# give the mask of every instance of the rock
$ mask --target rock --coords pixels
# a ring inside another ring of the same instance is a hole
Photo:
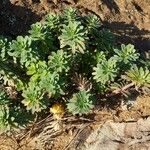
[[[150,146],[150,145],[148,142],[150,138],[149,134],[145,134],[150,132],[150,118],[149,118],[145,120],[141,119],[136,122],[120,123],[116,123],[108,121],[102,125],[100,125],[90,133],[90,135],[85,139],[86,140],[79,145],[74,149],[79,150],[131,150],[129,149],[136,150],[148,150],[148,149]]]
[[[138,120],[137,125],[138,123],[138,130],[142,132],[150,132],[150,118],[149,118],[145,120],[142,119]]]

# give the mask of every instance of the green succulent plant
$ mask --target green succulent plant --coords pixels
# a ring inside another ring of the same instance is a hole
[[[87,28],[91,31],[96,30],[97,31],[101,26],[102,25],[100,19],[95,15],[89,15],[88,17],[87,15],[86,22]]]
[[[65,23],[68,23],[73,21],[73,22],[78,20],[79,16],[78,18],[78,13],[77,9],[70,7],[66,9],[65,9],[63,13],[63,16],[62,16],[64,20]]]
[[[8,42],[7,38],[5,38],[2,36],[0,36],[0,56],[2,60],[4,60],[6,56],[8,44]]]
[[[64,81],[62,85],[62,83],[60,79],[61,78],[57,72],[52,72],[54,73],[49,72],[46,74],[44,75],[46,76],[42,76],[40,81],[39,83],[39,87],[40,87],[44,90],[42,91],[48,93],[48,96],[51,97],[52,97],[64,94],[63,90],[64,86]]]
[[[135,62],[139,57],[139,52],[138,54],[134,48],[134,45],[129,44],[127,45],[122,44],[121,46],[121,50],[117,49],[114,49],[114,52],[117,54],[113,56],[119,61],[124,63],[125,64],[132,63],[130,62]]]
[[[59,28],[60,24],[60,17],[58,15],[50,13],[51,14],[46,15],[45,20],[45,24],[49,29],[54,31],[59,30],[60,26]]]
[[[39,61],[36,63],[32,63],[27,69],[27,73],[26,71],[27,75],[32,75],[32,79],[35,78],[33,79],[38,79],[38,77],[42,76],[43,74],[43,76],[47,73],[48,69],[48,67],[46,61]]]
[[[31,26],[31,30],[29,30],[30,36],[33,38],[31,39],[38,40],[45,40],[46,32],[45,28],[42,23],[38,22],[32,25]]]
[[[40,61],[36,64],[32,64],[28,69],[27,74],[30,75],[31,75],[30,82],[37,83],[37,87],[38,86],[40,91],[42,91],[42,93],[48,93],[49,97],[54,96],[54,95],[60,93],[58,94],[62,94],[63,92],[62,88],[63,86],[60,82],[60,78],[63,78],[57,73],[61,70],[59,68],[58,72],[55,68],[52,68],[52,66],[54,67],[57,65],[51,66],[52,65],[47,66],[49,65],[44,61]]]
[[[9,55],[13,57],[15,63],[17,63],[17,61],[18,59],[20,63],[23,67],[23,65],[28,66],[30,63],[35,62],[36,62],[36,61],[38,58],[38,54],[36,54],[33,50],[31,46],[32,41],[30,37],[28,36],[22,37],[24,36],[18,36],[16,40],[12,41],[11,47],[8,53]]]
[[[131,69],[127,71],[125,75],[121,76],[124,77],[122,78],[133,83],[138,87],[146,87],[150,88],[150,71],[149,69],[145,67],[146,68],[140,67],[138,69],[137,65],[134,65]]]
[[[93,107],[92,96],[88,91],[82,90],[83,91],[79,91],[78,93],[73,94],[73,96],[67,104],[68,111],[70,112],[74,115],[78,114],[80,115],[89,113]]]
[[[22,100],[22,104],[23,103],[27,110],[32,110],[30,111],[34,114],[36,112],[40,112],[41,110],[46,108],[46,106],[45,101],[43,96],[44,94],[42,92],[40,87],[33,82],[30,82],[28,87],[24,90],[23,91],[22,95],[24,99]]]
[[[67,48],[71,50],[73,54],[76,52],[84,53],[84,51],[86,47],[85,45],[87,37],[86,36],[86,32],[84,31],[84,27],[82,26],[80,22],[69,22],[69,24],[67,25],[63,25],[62,33],[59,37],[60,43],[60,47],[63,48]]]
[[[106,56],[104,52],[102,51],[97,51],[94,57],[94,59],[95,59],[97,64],[102,63],[104,61],[106,61]]]
[[[6,106],[4,105],[0,105],[0,133],[6,132],[6,131],[10,130],[9,117],[9,108],[6,104]]]
[[[114,81],[114,80],[117,75],[117,71],[116,60],[110,58],[107,62],[107,60],[97,64],[97,66],[93,68],[94,70],[94,72],[92,73],[94,77],[92,78],[97,82],[101,82],[99,83],[105,84],[109,82]]]
[[[67,54],[68,53],[62,50],[58,50],[57,52],[52,52],[50,56],[49,57],[48,65],[53,71],[60,72],[65,71],[66,73],[69,69],[69,62],[70,56]]]
[[[4,132],[8,130],[10,130],[10,126],[9,119],[10,116],[9,115],[10,113],[9,112],[10,110],[8,105],[12,103],[9,102],[11,102],[10,99],[4,90],[1,88],[0,91],[0,133]]]
[[[10,103],[10,99],[3,89],[0,89],[0,105],[6,105]]]
[[[114,47],[115,47],[115,36],[110,31],[106,29],[103,29],[98,32],[96,31],[95,30],[93,34],[94,38],[91,42],[94,42],[95,46],[96,44],[96,49],[102,51],[104,51],[106,55],[112,56]]]
[[[4,84],[2,85],[15,87],[15,82],[16,84],[17,80],[21,79],[20,78],[19,74],[21,73],[19,69],[17,71],[19,72],[16,72],[16,68],[13,67],[15,66],[12,66],[6,62],[2,61],[0,61],[0,81]]]

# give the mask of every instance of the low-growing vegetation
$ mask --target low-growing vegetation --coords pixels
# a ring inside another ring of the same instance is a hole
[[[15,128],[25,127],[29,122],[34,120],[35,115],[46,115],[51,112],[58,113],[62,117],[65,111],[74,115],[80,115],[89,113],[93,109],[96,102],[102,100],[97,98],[97,95],[102,95],[104,98],[116,94],[125,94],[131,87],[140,92],[144,93],[150,90],[150,58],[144,58],[139,52],[135,50],[134,46],[130,44],[126,45],[118,45],[113,34],[108,30],[103,28],[100,20],[97,16],[93,15],[82,16],[75,8],[67,8],[62,15],[52,14],[48,14],[46,17],[44,22],[38,22],[32,25],[31,28],[26,36],[19,36],[15,39],[11,39],[11,37],[0,37],[0,118],[0,126],[1,132],[8,131]]]

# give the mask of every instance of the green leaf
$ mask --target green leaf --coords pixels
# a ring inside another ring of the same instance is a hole
[[[27,69],[27,75],[34,75],[32,74],[36,73],[36,68],[35,64],[31,64]]]
[[[91,43],[93,46],[93,44],[95,45],[97,50],[102,51],[104,51],[105,55],[111,56],[113,55],[113,51],[115,44],[115,37],[113,33],[106,29],[101,29],[103,30],[95,31],[94,31],[93,35],[94,39],[88,42]]]

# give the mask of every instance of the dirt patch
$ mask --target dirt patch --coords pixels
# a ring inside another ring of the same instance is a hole
[[[147,116],[150,116],[150,104],[149,106],[150,96],[146,96],[144,97],[138,97],[136,102],[130,110],[126,111],[120,108],[115,110],[108,110],[106,109],[101,111],[96,109],[93,113],[86,116],[80,117],[66,116],[61,120],[56,121],[50,116],[45,120],[41,122],[34,125],[34,128],[32,128],[26,132],[21,132],[24,134],[12,137],[0,136],[0,149],[19,150],[29,150],[27,149],[36,150],[80,150],[94,149],[97,150],[97,147],[101,145],[104,150],[110,149],[111,146],[115,150],[121,150],[121,146],[122,150],[131,149],[135,150],[139,147],[145,147],[143,146],[150,147],[149,139],[150,140],[149,132],[150,134],[150,126],[149,122],[150,118]]]
[[[150,1],[148,0],[127,0],[129,1],[123,0],[82,0],[78,2],[78,7],[82,7],[93,12],[99,16],[100,16],[105,26],[118,35],[120,42],[129,43],[129,42],[134,44],[140,49],[145,50],[149,50],[150,48],[150,11],[149,13],[150,7]]]
[[[0,139],[0,149],[3,150],[13,150],[17,149],[17,145],[15,141],[13,139],[6,136],[1,136]]]
[[[24,3],[19,3],[19,5],[15,4],[15,5],[10,3],[9,1],[4,1],[6,2],[2,4],[4,5],[0,5],[0,34],[2,35],[6,35],[11,37],[15,37],[17,35],[21,35],[26,34],[29,29],[31,24],[35,22],[40,20],[41,18],[41,17],[33,12],[32,11],[32,10],[24,5],[22,4]]]

